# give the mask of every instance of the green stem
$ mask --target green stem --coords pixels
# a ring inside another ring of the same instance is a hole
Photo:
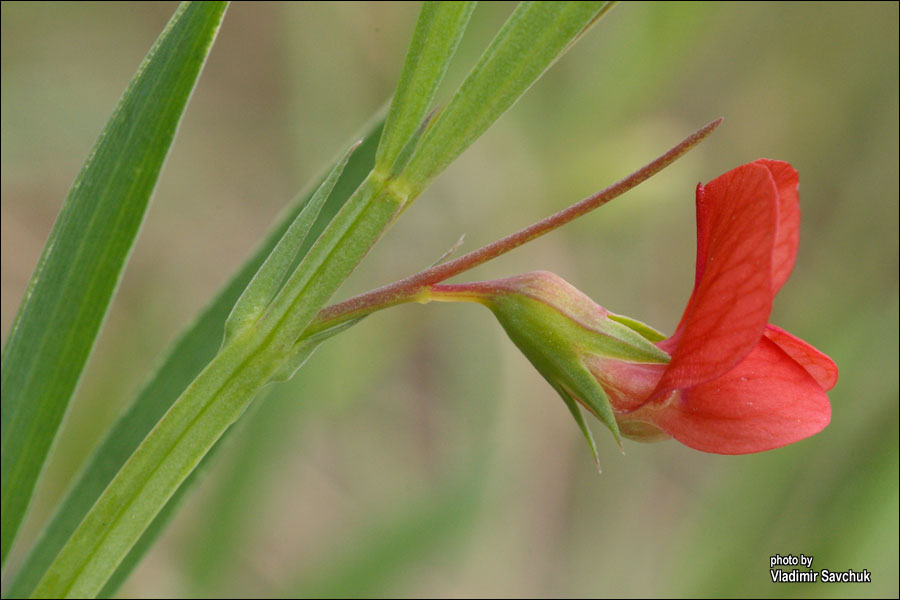
[[[426,303],[437,299],[430,290],[434,285],[489,261],[588,213],[630,190],[671,164],[698,144],[720,125],[724,119],[719,118],[702,127],[666,152],[640,169],[612,185],[542,220],[516,232],[448,262],[436,265],[419,273],[323,309],[302,336],[309,337],[391,306],[413,302]]]
[[[325,231],[258,323],[235,336],[190,385],[124,465],[59,554],[34,592],[33,597],[92,597],[96,595],[130,548],[164,505],[215,442],[242,413],[284,360],[285,355],[307,327],[314,316],[395,217],[406,200],[397,196],[384,180],[370,175],[354,194]]]

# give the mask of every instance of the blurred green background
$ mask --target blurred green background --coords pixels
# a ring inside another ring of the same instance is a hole
[[[736,457],[702,454],[672,442],[648,445],[626,442],[626,457],[594,421],[604,472],[598,477],[588,449],[562,403],[484,310],[470,305],[406,306],[376,315],[322,347],[292,382],[275,389],[244,420],[168,529],[121,591],[124,596],[703,596],[898,596],[898,3],[891,3],[760,4],[628,3],[617,7],[421,197],[340,291],[344,297],[423,269],[466,233],[465,251],[510,232],[618,180],[715,116],[727,121],[713,137],[667,171],[592,215],[466,276],[467,280],[500,277],[540,268],[555,271],[607,307],[671,332],[694,283],[693,186],[761,156],[788,160],[800,171],[803,227],[795,272],[777,300],[772,320],[831,355],[840,367],[830,427],[811,439],[772,452]],[[414,3],[267,4],[234,3],[188,110],[122,284],[42,480],[12,560],[19,561],[86,456],[173,339],[242,261],[285,203],[342,148],[392,92],[419,7]],[[176,6],[171,3],[2,3],[2,329],[4,339],[65,193],[124,87]],[[814,555],[814,568],[870,570],[872,584],[771,584],[769,555]],[[440,98],[445,102],[513,6],[486,2],[477,9]]]

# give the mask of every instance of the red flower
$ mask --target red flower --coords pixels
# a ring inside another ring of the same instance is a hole
[[[672,356],[668,365],[641,365],[588,356],[584,361],[607,390],[622,434],[644,440],[667,435],[697,450],[725,454],[760,452],[792,443],[821,431],[830,421],[831,408],[825,392],[834,386],[839,372],[830,358],[790,333],[768,323],[774,297],[791,273],[797,248],[799,227],[798,180],[796,171],[786,162],[761,159],[728,172],[704,186],[700,184],[696,191],[698,240],[695,286],[675,335],[656,344]]]
[[[798,243],[799,215],[796,171],[787,163],[763,159],[730,171],[697,190],[698,245],[695,286],[680,323],[669,339],[642,323],[609,312],[553,273],[535,272],[501,280],[431,287],[431,299],[480,302],[492,310],[510,337],[565,401],[596,455],[596,447],[581,414],[578,403],[605,423],[615,435],[645,441],[672,437],[697,450],[725,454],[760,452],[792,443],[821,431],[830,422],[830,405],[825,392],[837,381],[837,366],[825,355],[803,341],[768,323],[774,297],[792,270]]]

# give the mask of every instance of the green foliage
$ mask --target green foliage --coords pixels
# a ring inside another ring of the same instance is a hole
[[[138,232],[161,169],[186,106],[221,22],[227,2],[181,4],[136,73],[75,181],[48,240],[3,351],[2,368],[2,555],[4,563],[48,452],[92,348]]]
[[[402,184],[412,196],[419,193],[524,94],[527,90],[567,49],[581,33],[613,6],[613,2],[522,2],[481,57],[448,105],[428,129],[403,173]]]
[[[58,509],[17,575],[10,589],[10,596],[24,597],[30,594],[54,558],[99,496],[128,458],[189,384],[215,355],[221,345],[226,319],[240,296],[289,227],[311,202],[313,191],[299,193],[297,200],[287,208],[260,245],[169,350],[164,360],[125,413],[111,429]],[[377,117],[362,135],[363,142],[352,156],[314,225],[311,234],[298,252],[302,256],[307,252],[313,241],[374,165],[374,153],[380,135],[382,120]],[[111,596],[137,563],[171,517],[180,499],[191,486],[186,483],[159,514],[105,586],[101,596]]]
[[[428,112],[432,107],[434,97],[458,46],[477,2],[438,1],[425,1],[422,6],[418,21],[397,86],[385,126],[386,134],[381,141],[376,158],[376,168],[385,171],[390,171],[398,157],[413,137]]]
[[[248,284],[236,303],[225,323],[225,338],[222,345],[227,344],[244,329],[253,325],[263,314],[281,289],[307,238],[312,225],[316,221],[325,202],[330,196],[337,181],[341,176],[356,145],[354,145],[335,165],[291,224]]]
[[[607,456],[599,477],[556,396],[485,312],[465,306],[407,306],[384,312],[322,346],[290,383],[273,425],[234,431],[240,444],[210,453],[176,495],[122,563],[130,561],[166,512],[179,514],[120,592],[124,596],[294,595],[314,589],[358,596],[721,597],[897,597],[898,468],[897,415],[897,159],[897,3],[839,5],[789,4],[623,3],[562,61],[434,186],[346,285],[347,296],[407,274],[430,262],[465,231],[468,246],[490,240],[604,186],[657,153],[661,145],[719,114],[728,119],[716,135],[668,173],[662,173],[603,210],[481,269],[478,279],[542,268],[556,270],[605,306],[651,322],[676,323],[694,281],[693,185],[758,156],[788,159],[800,169],[803,222],[797,267],[775,306],[774,320],[833,355],[842,377],[832,393],[833,421],[820,436],[778,451],[737,458],[700,454],[671,443],[625,443],[627,457]],[[267,7],[232,5],[114,305],[36,492],[3,577],[7,583],[46,516],[110,418],[156,359],[157,350],[233,271],[296,187],[324,167],[391,90],[418,7],[409,3],[274,4]],[[144,54],[172,10],[158,4],[3,3],[3,305],[6,330],[68,184],[135,65],[122,58]],[[204,333],[169,356],[131,411],[155,398],[161,401],[146,418],[119,422],[97,449],[86,474],[110,452],[113,474],[166,409],[221,347],[224,319],[268,250],[203,325]],[[767,573],[772,552],[810,553],[822,569],[870,568],[872,584],[775,586]],[[459,83],[514,5],[480,3],[445,80]],[[461,509],[446,483],[469,456],[484,461],[487,492],[478,510]],[[357,149],[310,237],[359,184],[344,185],[358,158],[374,156],[375,142]],[[233,498],[227,479],[249,487],[240,506],[219,513],[213,505]],[[192,578],[191,561],[207,559],[213,581]],[[84,502],[86,511],[105,486],[102,476]],[[285,230],[302,205],[292,203],[280,223]],[[243,450],[267,448],[251,462]],[[122,566],[100,594],[109,596]],[[377,535],[400,543],[379,547]]]
[[[231,425],[241,416],[263,384],[287,378],[302,364],[319,341],[344,327],[304,341],[302,334],[314,317],[404,207],[425,188],[421,184],[413,193],[394,187],[384,174],[374,171],[362,180],[312,246],[297,262],[298,251],[348,160],[345,155],[302,210],[252,278],[225,323],[225,340],[221,349],[190,383],[124,462],[120,462],[126,453],[118,453],[118,469],[98,469],[96,481],[85,483],[96,488],[111,475],[109,483],[86,513],[84,500],[78,498],[65,507],[55,530],[50,530],[16,584],[27,590],[40,575],[31,595],[38,597],[84,597],[109,592],[121,578],[116,571],[124,567],[124,576],[154,535],[153,522],[171,511],[180,488]],[[445,4],[425,4],[386,127],[380,158],[392,165],[405,147],[413,148],[413,131],[423,116],[455,50],[474,4]],[[547,51],[539,54],[537,68],[525,68],[503,100],[510,106],[585,27],[584,17],[597,13],[598,6],[561,12],[545,23],[553,31]],[[517,13],[503,32],[512,40],[540,32],[540,20],[553,12],[525,12],[526,18]],[[504,111],[504,107],[481,117],[482,132]],[[456,145],[442,161],[446,165],[464,149]],[[145,430],[149,420],[141,419],[139,430]],[[467,135],[466,146],[478,135]],[[466,93],[458,95],[466,105]]]

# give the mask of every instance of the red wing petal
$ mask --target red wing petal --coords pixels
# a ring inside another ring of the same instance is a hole
[[[697,244],[694,288],[687,306],[690,307],[696,294],[705,269],[712,226],[714,211],[709,209],[704,186],[698,183],[695,194],[697,237]],[[689,311],[686,309],[673,335],[659,344],[660,348],[671,354],[677,346],[683,332],[683,328]]]
[[[759,159],[753,163],[768,167],[778,191],[778,226],[773,255],[773,272],[772,276],[773,296],[775,295],[790,275],[795,261],[799,240],[800,214],[798,188],[799,183],[797,171],[787,162],[765,159]]]
[[[695,283],[694,290],[698,287],[703,275],[705,269],[708,252],[709,244],[715,211],[709,207],[710,199],[707,198],[705,187],[701,184],[697,185],[696,193],[697,248],[695,277]]]
[[[838,377],[838,368],[832,359],[803,340],[774,325],[768,324],[765,330],[765,336],[777,345],[811,375],[824,391],[828,391],[836,384]]]
[[[775,343],[763,337],[747,358],[725,376],[677,393],[671,402],[651,413],[651,421],[683,444],[702,451],[723,454],[741,454],[764,451],[793,443],[819,432],[830,422],[831,408],[825,392],[807,372]]]
[[[653,396],[660,399],[673,390],[691,387],[723,375],[744,359],[759,341],[772,309],[772,255],[776,232],[778,193],[769,169],[761,165],[748,164],[724,174],[698,190],[698,268],[701,272],[675,337],[677,342],[672,359]]]

